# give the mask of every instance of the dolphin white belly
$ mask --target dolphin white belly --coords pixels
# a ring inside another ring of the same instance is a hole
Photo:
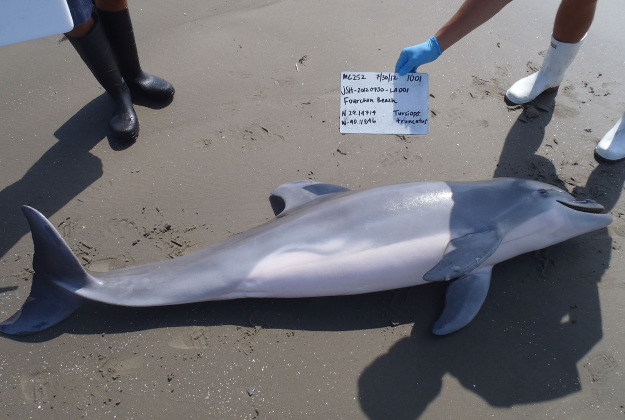
[[[425,283],[422,277],[442,256],[450,238],[446,232],[426,238],[420,238],[375,248],[368,248],[353,252],[324,254],[307,251],[283,252],[270,255],[259,262],[237,291],[232,293],[233,297],[305,297],[343,295],[365,293],[406,287]]]

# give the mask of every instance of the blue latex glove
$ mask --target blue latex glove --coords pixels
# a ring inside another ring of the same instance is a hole
[[[421,44],[405,48],[402,50],[396,65],[395,71],[401,75],[404,75],[408,73],[416,72],[419,66],[436,60],[442,53],[441,49],[436,38],[432,37],[427,41]]]

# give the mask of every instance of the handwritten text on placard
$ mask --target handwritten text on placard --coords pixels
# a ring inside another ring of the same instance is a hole
[[[427,134],[429,110],[428,97],[428,74],[422,73],[414,73],[404,76],[394,73],[357,72],[343,72],[341,76],[340,133],[400,134]]]

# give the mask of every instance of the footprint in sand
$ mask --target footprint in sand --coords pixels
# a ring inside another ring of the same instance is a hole
[[[134,259],[130,255],[126,254],[123,254],[116,257],[112,257],[100,259],[93,261],[89,262],[87,269],[93,272],[99,273],[103,273],[117,269],[129,267],[135,265]]]
[[[26,402],[39,405],[50,402],[53,394],[51,390],[52,386],[51,387],[52,375],[48,372],[36,372],[38,373],[24,375],[21,379],[20,383],[22,392]]]
[[[210,341],[207,330],[200,328],[195,328],[190,330],[186,331],[179,335],[172,338],[168,343],[170,347],[183,350],[196,349],[203,349],[209,347]]]
[[[133,358],[122,360],[118,360],[114,358],[103,358],[98,370],[104,379],[116,380],[122,376],[130,374],[144,367],[144,362],[142,356],[138,356]]]

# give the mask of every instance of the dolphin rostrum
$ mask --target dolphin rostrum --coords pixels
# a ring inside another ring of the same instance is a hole
[[[357,191],[312,181],[302,181],[285,184],[273,191],[270,199],[277,217],[262,225],[197,252],[171,260],[111,271],[95,276],[84,269],[52,224],[36,210],[25,206],[23,210],[30,224],[35,250],[33,261],[34,275],[30,296],[18,312],[0,325],[0,331],[9,334],[25,334],[40,331],[58,323],[75,311],[85,299],[116,305],[141,307],[254,297],[290,298],[357,294],[407,287],[433,281],[450,281],[443,312],[432,328],[435,334],[448,334],[466,326],[475,316],[484,302],[489,286],[492,268],[495,264],[527,252],[550,246],[576,236],[605,227],[613,221],[601,205],[591,200],[579,201],[563,190],[535,181],[505,178],[479,182],[423,182],[376,187]]]

